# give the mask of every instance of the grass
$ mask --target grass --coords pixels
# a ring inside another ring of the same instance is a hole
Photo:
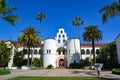
[[[30,77],[20,76],[22,77],[17,77],[9,79],[7,80],[108,80],[106,78],[96,77]]]
[[[9,70],[0,70],[0,75],[4,75],[9,74],[12,72]]]

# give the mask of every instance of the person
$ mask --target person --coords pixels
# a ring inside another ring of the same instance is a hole
[[[99,77],[100,75],[101,69],[99,65],[98,64],[97,71]]]

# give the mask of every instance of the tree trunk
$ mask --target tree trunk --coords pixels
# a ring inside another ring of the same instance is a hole
[[[93,56],[93,61],[94,65],[96,62],[96,57],[95,54],[96,56],[95,51],[95,45],[94,40],[92,40],[92,44]]]

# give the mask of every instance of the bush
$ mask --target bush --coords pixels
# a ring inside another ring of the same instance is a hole
[[[42,65],[42,60],[37,58],[34,58],[34,60],[32,64],[37,67],[41,67]]]
[[[69,68],[71,68],[75,69],[80,68],[80,64],[78,63],[71,63],[69,66]]]
[[[10,74],[12,72],[9,70],[0,70],[0,75]]]
[[[112,72],[113,74],[117,74],[120,75],[120,69],[113,69]]]
[[[90,60],[88,59],[90,58],[86,58],[86,59],[82,61],[83,68],[85,66],[90,66],[91,64]]]
[[[53,65],[51,64],[47,66],[47,69],[52,69],[53,67]]]

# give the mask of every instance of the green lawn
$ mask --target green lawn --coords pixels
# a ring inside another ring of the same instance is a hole
[[[106,80],[108,79],[97,77],[27,77],[21,76],[23,77],[16,77],[8,80]]]

